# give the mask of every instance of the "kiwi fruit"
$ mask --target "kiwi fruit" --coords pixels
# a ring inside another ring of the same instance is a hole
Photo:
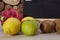
[[[40,27],[41,31],[44,33],[49,33],[53,32],[54,26],[55,28],[55,23],[53,21],[49,20],[45,20],[41,22]]]
[[[0,10],[1,12],[4,8],[4,3],[2,2],[0,2]]]
[[[57,19],[54,21],[56,25],[55,29],[57,33],[60,33],[60,19]]]

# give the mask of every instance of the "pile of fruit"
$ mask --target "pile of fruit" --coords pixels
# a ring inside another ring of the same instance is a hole
[[[1,18],[0,19],[2,23],[3,26],[3,22],[7,19],[11,17],[14,17],[20,20],[20,22],[23,17],[23,0],[0,0],[0,16]]]
[[[14,17],[10,17],[8,18],[4,21],[2,26],[4,33],[5,33],[9,35],[15,35],[19,33],[20,32],[24,33],[23,34],[31,36],[36,34],[38,29],[38,24],[36,20],[34,19],[36,18],[30,17],[25,17],[21,20],[17,19],[19,18]],[[2,22],[1,21],[1,23],[2,23]]]
[[[1,11],[0,19],[1,23],[4,33],[8,34],[8,35],[15,35],[19,33],[22,32],[24,35],[33,36],[33,35],[36,35],[37,32],[39,28],[42,33],[51,33],[51,32],[57,32],[57,33],[60,33],[60,19],[56,19],[57,20],[51,21],[51,20],[44,20],[44,21],[37,20],[34,18],[33,17],[25,17],[23,18],[23,9],[22,6],[23,6],[23,4],[20,4],[20,1],[23,3],[23,1],[20,0],[2,0],[2,1],[0,0],[1,2],[0,2],[0,11]],[[2,1],[4,1],[2,2]],[[4,4],[4,3],[6,3]],[[18,5],[18,6],[17,6]],[[13,6],[13,7],[12,7]]]
[[[34,35],[37,33],[38,29],[40,29],[42,33],[48,33],[55,32],[60,33],[60,19],[57,19],[53,21],[49,20],[39,21],[41,20],[36,20],[35,18],[31,17],[24,17],[23,19],[23,14],[20,12],[14,9],[10,8],[8,9],[7,9],[3,11],[2,12],[0,19],[2,20],[0,20],[1,22],[4,33],[8,34],[9,35],[15,35],[19,33],[20,32],[21,32],[25,35],[33,36]]]
[[[36,35],[39,28],[42,33],[52,33],[52,32],[57,32],[57,33],[60,33],[60,19],[56,19],[56,20],[52,21],[51,20],[44,20],[44,21],[37,20],[35,18],[32,17],[25,17],[21,19],[18,19],[21,18],[20,16],[19,18],[16,17],[13,17],[13,15],[11,15],[10,17],[7,18],[7,19],[5,19],[5,21],[3,21],[3,25],[2,26],[4,33],[8,34],[8,35],[16,35],[17,34],[20,33],[20,32],[23,33],[24,35],[33,36],[33,35]],[[5,15],[4,17],[6,17]],[[39,24],[41,24],[39,25]],[[10,9],[9,9],[10,10]],[[2,21],[2,20],[1,20]],[[2,23],[2,22],[1,22]]]
[[[19,33],[20,32],[24,33],[26,35],[35,35],[37,31],[38,27],[37,28],[38,24],[37,21],[32,17],[27,17],[23,18],[23,0],[0,0],[0,19],[1,23],[4,33],[11,35],[15,35]]]

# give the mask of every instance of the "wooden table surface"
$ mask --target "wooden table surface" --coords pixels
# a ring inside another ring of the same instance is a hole
[[[2,30],[1,24],[0,26],[0,40],[60,40],[60,34],[55,33],[43,34],[39,32],[36,32],[38,33],[34,36],[28,36],[21,34],[13,36],[9,36],[5,34],[4,33]],[[40,19],[39,18],[39,20],[40,20]],[[41,20],[42,20],[42,19],[41,18]],[[44,18],[44,20],[45,20],[45,19]],[[53,20],[54,20],[54,19],[53,18]]]

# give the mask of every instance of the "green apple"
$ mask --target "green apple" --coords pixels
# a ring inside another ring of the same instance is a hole
[[[37,31],[38,25],[36,21],[28,20],[26,22],[25,20],[22,24],[22,27],[21,27],[23,34],[31,36],[35,35]]]

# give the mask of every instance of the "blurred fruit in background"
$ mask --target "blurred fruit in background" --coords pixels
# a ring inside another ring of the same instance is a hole
[[[20,12],[15,10],[16,9],[10,8],[8,9],[7,9],[3,11],[2,10],[1,19],[1,20],[2,25],[4,21],[11,17],[13,17],[19,19],[21,21],[23,17],[23,13]]]
[[[19,4],[18,7],[18,9],[17,10],[23,13],[23,4]]]
[[[5,9],[8,9],[13,7],[10,5],[5,5]]]
[[[11,5],[18,5],[21,0],[3,0],[4,3]]]
[[[5,7],[3,2],[0,2],[0,13],[4,8]]]
[[[13,6],[13,9],[17,10],[18,8],[18,6]]]

